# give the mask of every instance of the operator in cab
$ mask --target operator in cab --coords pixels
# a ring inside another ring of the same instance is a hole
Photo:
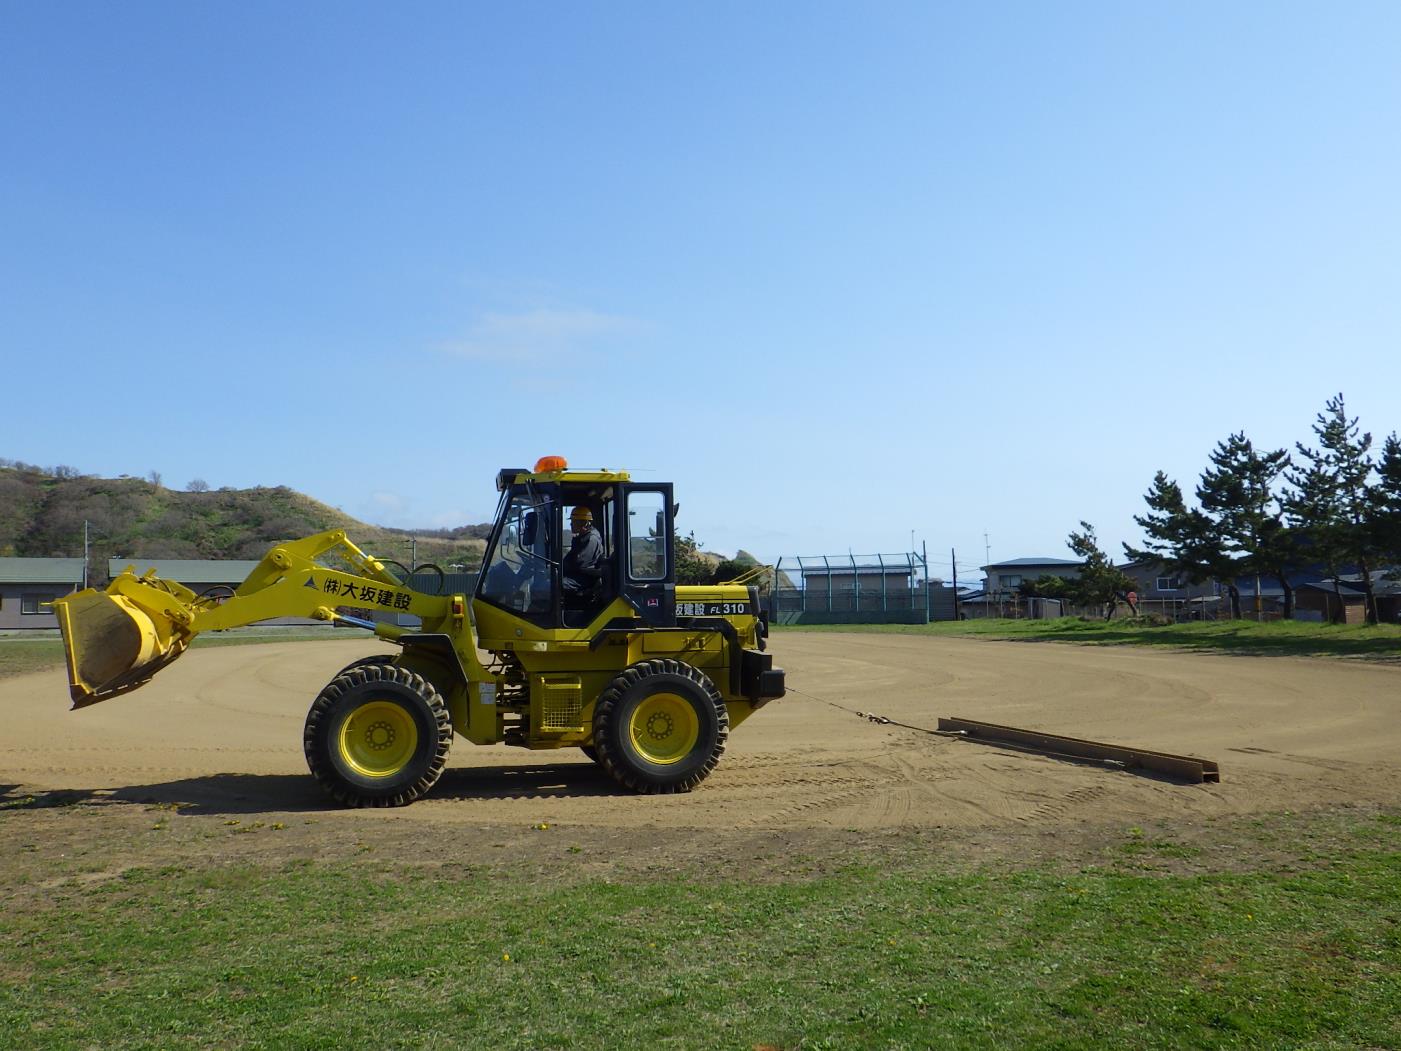
[[[565,595],[577,595],[590,593],[600,585],[606,571],[602,538],[594,528],[593,513],[588,506],[578,505],[573,508],[570,517],[572,538],[569,551],[564,557],[562,567],[562,582]]]

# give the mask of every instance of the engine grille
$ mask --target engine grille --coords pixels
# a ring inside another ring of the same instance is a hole
[[[583,706],[582,685],[578,677],[558,676],[542,676],[540,681],[541,729],[547,731],[579,731],[585,729],[581,724]]]

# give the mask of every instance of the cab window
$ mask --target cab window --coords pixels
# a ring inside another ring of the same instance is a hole
[[[562,523],[563,527],[561,550],[566,552],[571,548],[573,540],[572,520],[575,507],[587,507],[592,516],[593,526],[602,543],[605,559],[610,558],[614,549],[612,513],[614,507],[611,496],[606,496],[599,500],[567,500],[563,505]]]
[[[508,610],[524,614],[547,614],[551,610],[552,576],[551,538],[553,502],[539,494],[523,492],[512,495],[499,532],[485,562],[479,594],[485,599]]]
[[[666,577],[666,538],[664,497],[660,491],[633,491],[627,494],[628,566],[629,577],[634,580],[660,580]]]

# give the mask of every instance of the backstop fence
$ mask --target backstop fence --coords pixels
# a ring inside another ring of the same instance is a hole
[[[779,624],[926,623],[931,619],[933,601],[929,584],[927,557],[923,553],[907,552],[901,554],[792,556],[781,557],[774,566],[772,582],[766,599],[771,620]]]

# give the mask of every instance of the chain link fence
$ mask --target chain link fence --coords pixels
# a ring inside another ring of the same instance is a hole
[[[930,619],[931,607],[927,558],[921,553],[907,552],[898,554],[791,556],[781,557],[774,566],[773,582],[767,597],[770,618],[776,623],[926,623]]]

